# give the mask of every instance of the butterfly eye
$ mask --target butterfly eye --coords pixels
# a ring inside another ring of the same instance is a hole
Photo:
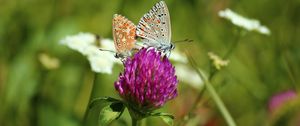
[[[175,46],[172,42],[170,46],[172,47],[170,47],[172,50],[175,49]]]
[[[116,58],[120,58],[120,56],[117,52],[114,57]]]

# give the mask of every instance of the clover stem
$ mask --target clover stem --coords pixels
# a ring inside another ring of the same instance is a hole
[[[138,126],[139,122],[138,120],[132,117],[131,116],[132,122],[132,126]]]

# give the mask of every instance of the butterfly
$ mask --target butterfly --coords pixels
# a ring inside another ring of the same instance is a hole
[[[164,1],[160,1],[153,6],[148,13],[144,14],[144,15],[140,20],[137,26],[136,33],[137,36],[141,38],[144,44],[145,45],[149,47],[153,47],[162,52],[170,55],[170,51],[174,49],[175,45],[171,42],[171,28],[170,17],[168,9],[166,4]]]
[[[116,53],[115,57],[118,58],[120,58],[123,62],[126,57],[131,56],[131,52],[134,47],[135,47],[136,39],[136,26],[129,20],[123,16],[118,14],[114,14],[112,23],[113,29],[112,27],[114,43],[116,49]]]

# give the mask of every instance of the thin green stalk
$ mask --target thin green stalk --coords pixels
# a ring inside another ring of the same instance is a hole
[[[137,108],[129,103],[127,104],[126,105],[128,110],[132,121],[132,126],[140,126],[141,122],[141,120],[145,118],[146,117],[148,116],[143,112],[142,112]]]
[[[214,88],[210,83],[210,80],[205,78],[203,74],[196,66],[197,66],[196,63],[192,57],[190,58],[189,59],[189,60],[192,65],[196,70],[196,71],[199,75],[202,80],[204,81],[204,85],[208,91],[211,95],[216,104],[224,118],[225,118],[226,121],[229,126],[236,126],[236,125],[232,117],[228,111],[220,97],[218,95]],[[199,104],[198,103],[200,100],[197,102],[197,98],[195,104]]]
[[[35,108],[35,109],[32,110],[32,118],[31,116],[30,120],[31,125],[38,125],[38,118],[39,120],[38,115],[39,117],[38,110],[36,108],[38,108],[41,103],[44,99],[44,95],[46,88],[47,90],[46,86],[47,87],[49,83],[49,80],[48,75],[50,71],[46,70],[42,68],[40,79],[36,89],[36,95],[35,93],[31,103],[32,108]]]
[[[236,49],[242,35],[241,30],[239,30],[238,32],[238,36],[237,34],[235,39],[234,39],[233,43],[230,48],[225,54],[223,57],[223,59],[226,59],[230,57],[230,56],[234,51]],[[208,80],[209,81],[211,81],[214,76],[218,71],[214,68],[213,67],[211,63],[210,64],[210,74]],[[200,92],[199,95],[201,95],[197,97],[195,104],[198,104],[196,103],[200,102],[200,100],[206,89],[205,86],[204,86]]]
[[[139,122],[140,121],[136,119],[132,117],[131,116],[132,122],[132,126],[138,126]]]
[[[284,52],[283,57],[284,65],[286,66],[286,70],[288,74],[289,79],[290,77],[291,82],[292,83],[290,83],[293,88],[293,89],[297,90],[297,85],[296,87],[297,83],[295,77],[292,71],[293,69],[291,63],[291,62],[288,58],[287,54],[285,53]]]
[[[238,30],[237,34],[232,44],[225,54],[222,58],[223,59],[228,59],[232,54],[237,47],[239,42],[240,42],[240,38],[244,35],[243,34],[241,30]],[[214,76],[214,75],[219,71],[215,69],[211,62],[210,63],[210,72],[209,79],[207,80],[211,81]]]
[[[204,80],[204,83],[207,89],[207,90],[211,95],[216,104],[226,121],[229,126],[236,126],[236,124],[233,119],[229,112],[225,106],[223,102],[217,93],[214,88],[210,83],[204,76],[200,70],[198,69],[197,68],[197,72],[202,80]]]
[[[238,34],[235,38],[231,46],[228,51],[227,51],[223,57],[223,59],[225,59],[229,58],[236,48],[239,42],[241,37],[242,37],[242,34],[240,30],[239,29]]]
[[[97,78],[97,74],[95,72],[94,74],[94,78],[92,88],[92,92],[91,90],[90,96],[87,107],[86,108],[83,120],[83,123],[86,124],[87,118],[89,114],[89,103],[91,102],[93,95],[95,92],[95,87]]]
[[[230,56],[234,51],[237,47],[240,40],[240,39],[243,35],[241,30],[238,30],[237,33],[238,33],[235,38],[231,46],[228,51],[227,51],[223,57],[223,59],[226,59],[230,57]],[[190,110],[189,109],[188,115],[188,117],[187,121],[190,117],[189,116],[190,116],[192,112],[196,109],[199,102],[201,101],[202,97],[204,94],[206,90],[206,86],[205,84],[198,94],[194,103]],[[213,67],[211,63],[210,64],[210,73],[208,79],[208,81],[211,81],[214,76],[218,71],[214,68]],[[179,122],[179,125],[181,125],[181,123],[186,123],[184,122]]]
[[[230,48],[229,49],[222,58],[223,59],[228,59],[237,47],[241,37],[242,37],[242,34],[240,29],[237,33],[238,33],[235,38]],[[211,81],[214,76],[218,71],[213,67],[211,63],[210,64],[210,70],[211,68],[209,78],[208,80]],[[204,88],[203,87],[202,92],[205,92],[206,88]]]

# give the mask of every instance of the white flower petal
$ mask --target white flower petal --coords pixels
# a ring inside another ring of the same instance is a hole
[[[105,51],[100,51],[99,48],[101,48],[114,51],[114,45],[112,40],[110,39],[101,39],[100,42],[101,47],[98,47],[96,41],[96,37],[94,34],[88,33],[81,33],[72,36],[68,36],[60,41],[60,43],[65,45],[72,49],[77,51],[81,53],[87,57],[90,63],[92,71],[99,73],[104,73],[111,74],[114,63],[118,63],[122,64],[120,60],[119,60],[114,57],[114,53]]]
[[[238,14],[227,8],[228,9],[223,10],[218,13],[220,17],[230,20],[234,25],[241,27],[249,31],[256,31],[262,34],[268,35],[272,34],[271,33],[268,28],[262,25],[261,25],[259,21],[254,19],[249,19],[242,16]]]
[[[176,72],[176,74],[179,80],[185,83],[189,84],[193,87],[199,89],[202,87],[203,83],[202,79],[199,76],[196,71],[190,68],[185,65],[181,64],[175,64]]]
[[[184,54],[179,52],[179,51],[175,49],[175,50],[172,51],[170,57],[168,57],[172,60],[183,63],[187,63],[188,60],[187,59],[186,55],[184,55]]]
[[[87,51],[89,55],[88,54],[88,59],[90,63],[91,67],[94,72],[100,73],[104,73],[111,74],[112,72],[112,70],[114,63],[122,62],[121,61],[115,58],[113,53],[105,51],[100,51],[98,47],[94,46],[90,46],[86,51]],[[106,48],[105,48],[103,49],[108,49]]]
[[[101,48],[103,49],[110,50],[116,52],[114,43],[112,39],[102,39],[101,42]],[[115,54],[110,52],[108,52],[112,55],[110,56],[113,57],[113,60],[111,60],[115,63],[122,64],[124,63],[120,62],[122,61],[114,57]],[[105,50],[104,52],[106,52]]]
[[[65,37],[65,38],[60,41],[61,44],[68,46],[68,47],[81,53],[84,55],[88,55],[86,51],[87,49],[95,43],[96,38],[94,34],[88,33],[78,33],[80,34]]]
[[[93,55],[88,56],[88,59],[90,63],[92,70],[93,71],[99,73],[104,73],[111,74],[112,72],[112,70],[114,63],[113,59],[109,58],[111,57],[111,54],[108,52],[100,52],[98,53],[97,53]]]
[[[261,27],[258,29],[257,29],[260,33],[267,34],[267,35],[271,34],[270,30],[266,27],[263,26]]]
[[[109,50],[115,51],[115,48],[114,43],[112,39],[101,39],[101,48]]]

